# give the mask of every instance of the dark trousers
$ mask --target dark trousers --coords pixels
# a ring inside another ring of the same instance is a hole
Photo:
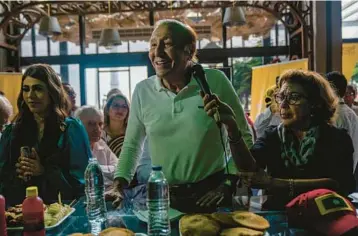
[[[225,179],[225,175],[224,170],[222,170],[211,175],[203,180],[195,183],[190,184],[170,185],[170,206],[173,208],[185,213],[211,213],[216,211],[217,207],[215,204],[210,207],[201,207],[195,204],[197,201],[207,193],[212,190],[216,189],[220,184],[222,184]]]

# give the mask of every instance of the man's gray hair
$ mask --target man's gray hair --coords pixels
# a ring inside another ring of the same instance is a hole
[[[8,99],[4,96],[0,95],[0,112],[7,115],[9,117],[11,117],[13,113],[13,108],[11,104]]]
[[[100,110],[93,106],[86,105],[77,109],[74,115],[74,117],[80,119],[84,117],[86,117],[101,116],[103,119],[103,114]]]

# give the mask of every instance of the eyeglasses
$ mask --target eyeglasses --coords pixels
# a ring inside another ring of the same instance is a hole
[[[356,95],[352,92],[348,92],[344,94],[346,95],[344,96],[354,96]]]
[[[123,108],[124,109],[128,109],[128,106],[126,104],[120,105],[122,104],[113,104],[112,103],[111,108],[115,109],[119,109]]]
[[[281,104],[286,100],[289,105],[297,105],[301,104],[303,98],[306,99],[307,99],[307,97],[299,93],[294,92],[286,94],[280,93],[279,93],[275,95],[275,100],[277,104]]]

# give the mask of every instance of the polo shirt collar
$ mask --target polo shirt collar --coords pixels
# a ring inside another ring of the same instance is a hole
[[[167,90],[162,84],[160,78],[155,75],[154,82],[154,87],[157,91],[161,92],[162,91],[167,91]],[[183,88],[197,88],[199,87],[198,84],[195,79],[194,76],[191,76],[190,82],[188,83],[186,87]]]

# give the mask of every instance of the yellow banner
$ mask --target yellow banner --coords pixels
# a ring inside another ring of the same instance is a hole
[[[352,78],[355,67],[358,67],[358,43],[344,43],[342,46],[342,73],[344,74],[348,81],[350,81]]]
[[[17,100],[19,93],[21,89],[21,84],[22,74],[18,73],[0,73],[0,90],[4,92],[7,99],[9,100],[13,107],[13,114],[15,114],[18,112],[17,107]]]
[[[251,107],[250,116],[254,121],[258,114],[262,112],[265,108],[264,95],[267,89],[272,86],[276,84],[276,77],[278,76],[286,70],[291,69],[308,69],[308,59],[303,59],[301,60],[296,60],[287,62],[265,65],[252,68],[252,75],[251,98]]]

